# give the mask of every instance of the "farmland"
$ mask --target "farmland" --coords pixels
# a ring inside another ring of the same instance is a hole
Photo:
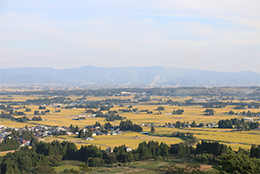
[[[178,93],[184,93],[190,95],[177,95],[171,93],[171,89],[165,89],[169,94],[161,89],[149,89],[150,93],[144,89],[134,89],[125,92],[121,89],[86,90],[64,90],[49,92],[38,90],[34,91],[26,89],[20,90],[0,90],[1,114],[1,135],[10,136],[7,131],[14,130],[22,133],[24,137],[32,136],[43,143],[48,143],[54,146],[58,143],[70,142],[74,145],[77,158],[70,158],[67,162],[64,155],[58,166],[54,168],[56,172],[63,172],[68,169],[79,171],[80,161],[87,161],[94,171],[100,173],[141,173],[165,173],[165,170],[170,170],[171,163],[176,165],[172,170],[183,168],[187,165],[192,164],[186,157],[196,160],[197,146],[205,142],[214,144],[218,143],[219,149],[225,149],[229,148],[236,151],[243,149],[248,154],[252,144],[260,145],[260,131],[259,123],[260,119],[259,99],[253,94],[260,90],[256,88],[247,89],[251,93],[245,93],[245,89],[237,88],[231,89],[206,89],[207,93],[200,89],[181,89]],[[168,148],[167,153],[175,153],[176,147],[183,144],[189,145],[192,150],[188,150],[190,154],[184,154],[180,149],[188,147],[188,146],[180,147],[179,152],[173,155],[168,155],[160,150],[161,154],[152,158],[148,155],[143,162],[140,148],[144,148],[146,142],[155,143],[158,149]],[[102,159],[95,159],[91,157],[79,157],[86,147],[97,148],[93,153],[107,153]],[[134,150],[129,156],[124,152],[125,157],[121,160],[118,150],[115,154],[116,158],[113,163],[108,160],[114,156],[108,150],[123,148],[126,152]],[[28,146],[33,139],[29,140],[19,138],[21,146]],[[202,170],[212,170],[211,166],[204,163],[200,164]],[[219,94],[218,90],[224,90],[223,94]],[[0,153],[3,157],[8,151]],[[54,158],[51,154],[48,158]]]
[[[168,100],[181,103],[190,100],[195,97],[187,96],[152,96],[154,95],[149,96],[150,100],[146,101],[132,102],[137,99],[136,95],[95,96],[91,95],[84,97],[80,95],[70,95],[66,97],[71,102],[77,103],[92,102],[100,102],[110,100],[127,101],[129,102],[121,102],[121,104],[114,104],[110,109],[110,111],[117,111],[119,115],[126,118],[136,124],[141,125],[153,124],[155,127],[155,134],[170,134],[175,131],[195,133],[193,135],[202,140],[207,140],[223,142],[228,144],[235,149],[238,149],[238,147],[249,148],[252,143],[260,144],[260,138],[259,131],[246,131],[234,132],[232,128],[227,130],[214,128],[188,128],[174,129],[163,127],[157,127],[170,123],[174,123],[178,121],[183,122],[190,123],[194,121],[205,124],[216,123],[220,120],[234,118],[241,119],[246,117],[243,115],[230,115],[226,114],[231,110],[234,110],[234,105],[227,105],[224,107],[218,108],[214,108],[215,114],[213,115],[204,115],[205,108],[198,104],[198,105],[180,106],[168,104],[165,102]],[[78,126],[83,129],[86,125],[94,125],[97,121],[104,125],[107,121],[102,117],[92,117],[91,114],[85,113],[86,109],[74,107],[74,108],[65,109],[66,104],[61,103],[57,109],[52,105],[46,105],[46,109],[51,112],[40,115],[43,121],[28,121],[24,123],[12,121],[7,119],[1,118],[1,124],[10,127],[20,127],[38,125],[61,126],[69,127],[71,125]],[[154,138],[138,133],[132,133],[126,132],[122,135],[114,136],[96,136],[91,143],[100,145],[102,148],[121,144],[125,144],[130,147],[135,148],[140,141],[148,141]],[[47,98],[54,98],[54,96],[20,95],[1,95],[1,99],[2,103],[15,102],[19,103]],[[9,105],[12,107],[17,108],[16,111],[24,112],[29,119],[35,116],[34,111],[39,110],[39,104],[32,104],[22,105],[23,107],[18,108],[19,105]],[[159,141],[163,141],[168,144],[181,142],[182,140],[178,138],[168,137],[156,137]],[[242,101],[237,97],[226,100],[221,99],[220,102],[227,103],[231,102],[260,103],[256,100],[246,100]],[[139,111],[145,110],[152,111],[154,114],[149,114],[145,112],[123,112],[118,110],[127,109],[130,105]],[[260,112],[260,108],[246,108],[244,109],[235,109],[236,112],[250,111],[255,113]],[[201,100],[200,103],[205,103],[213,99],[216,100],[217,96],[212,96],[208,97],[202,96],[197,96],[197,98],[202,98],[208,100]],[[178,109],[184,110],[183,114],[179,115],[173,115],[172,112]],[[84,115],[86,116],[84,120],[80,120],[72,119],[79,115]],[[110,123],[115,126],[120,124],[120,120],[115,120]],[[159,115],[157,109],[159,106],[163,106],[164,110],[161,110]],[[150,127],[142,126],[144,131],[150,131]],[[30,108],[31,111],[25,113],[25,108]],[[106,115],[108,111],[101,111]],[[97,111],[99,109],[95,108],[91,110]],[[59,108],[60,112],[54,112]],[[137,136],[139,137],[137,139],[131,138]],[[17,118],[24,116],[13,116]],[[228,98],[228,95],[221,98]],[[31,90],[22,90],[25,92]]]

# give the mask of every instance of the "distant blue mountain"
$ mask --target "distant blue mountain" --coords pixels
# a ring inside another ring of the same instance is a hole
[[[176,68],[171,68],[159,66],[143,67],[115,67],[109,68],[90,66],[83,66],[85,67],[70,69],[63,69],[59,70],[51,68],[14,68],[0,69],[0,80],[1,84],[34,84],[38,83],[45,84],[71,84],[75,85],[82,84],[109,85],[119,86],[123,85],[146,86],[235,86],[251,86],[260,84],[260,73],[258,73],[247,71],[231,73],[225,72],[212,71]]]

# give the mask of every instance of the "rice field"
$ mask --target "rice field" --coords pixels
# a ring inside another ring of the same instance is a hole
[[[148,114],[144,112],[134,113],[127,113],[119,112],[120,116],[125,117],[136,124],[149,124],[153,123],[155,126],[162,125],[166,123],[174,123],[178,121],[191,123],[193,120],[197,123],[216,123],[222,119],[227,119],[236,118],[240,119],[245,118],[245,116],[237,115],[228,115],[223,113],[232,110],[235,112],[249,111],[254,112],[260,112],[260,109],[253,108],[238,110],[233,109],[234,106],[229,105],[224,108],[214,108],[215,112],[215,115],[209,116],[204,115],[205,108],[198,106],[176,106],[162,105],[164,108],[161,115],[152,114]],[[235,132],[229,129],[203,128],[193,128],[175,129],[159,127],[155,127],[156,134],[170,134],[175,131],[194,133],[195,136],[202,140],[214,140],[226,143],[235,149],[241,147],[249,149],[252,143],[256,144],[260,144],[260,131],[247,131]],[[4,125],[10,127],[22,127],[36,125],[38,124],[56,126],[65,126],[69,127],[71,124],[75,126],[83,127],[86,125],[93,125],[97,121],[103,124],[106,122],[104,118],[99,118],[88,116],[84,108],[62,109],[60,113],[54,113],[56,109],[51,106],[45,106],[51,112],[40,116],[46,121],[29,121],[26,123],[15,122],[7,119],[0,119],[0,125]],[[77,144],[79,147],[82,143],[87,144],[91,143],[99,146],[103,149],[123,144],[135,149],[141,141],[145,141],[154,140],[171,144],[182,142],[182,140],[178,138],[168,137],[160,137],[148,136],[138,133],[132,133],[126,132],[122,135],[112,136],[96,136],[94,141],[85,141]],[[133,108],[137,108],[139,110],[147,110],[157,113],[157,109],[159,105],[149,105],[145,103],[135,105],[133,103]],[[88,96],[86,100],[101,100],[114,98],[121,99],[130,99],[134,96],[103,97]],[[39,98],[35,96],[0,96],[5,98],[11,97],[13,101],[26,101],[24,100]],[[192,98],[190,97],[160,97],[156,96],[156,99],[167,100],[169,99],[178,101],[182,101]],[[30,105],[25,107],[31,108],[31,112],[25,112],[27,117],[32,119],[35,110],[39,110],[39,105]],[[172,110],[183,109],[184,111],[183,115],[171,115]],[[60,137],[58,140],[78,141],[79,139],[72,137]],[[78,115],[86,115],[86,120],[72,120]],[[111,110],[127,109],[127,103],[124,107],[114,106]],[[116,125],[120,125],[120,120],[112,121],[111,124]],[[68,96],[74,100],[81,98],[76,96]],[[143,127],[144,131],[150,131],[150,127]],[[47,137],[46,141],[50,141],[56,138],[52,137],[51,136],[49,140]],[[25,108],[17,110],[24,112]],[[19,106],[15,105],[13,107],[17,108]],[[19,118],[23,116],[15,116]]]
[[[45,142],[50,142],[54,140],[63,141],[68,141],[75,142],[75,143],[79,149],[82,145],[90,145],[90,144],[98,146],[102,149],[104,150],[109,147],[113,147],[123,145],[125,144],[128,147],[135,149],[137,148],[140,142],[144,141],[148,142],[154,140],[154,141],[163,142],[169,145],[177,143],[183,142],[181,139],[173,137],[164,137],[150,136],[135,132],[125,132],[121,135],[105,135],[93,136],[94,140],[90,141],[82,140],[76,137],[77,136],[62,135],[58,136],[48,137],[45,138]]]
[[[177,131],[182,132],[188,132],[193,133],[195,137],[199,138],[201,140],[214,141],[218,141],[222,143],[224,143],[231,146],[236,151],[239,147],[248,149],[250,148],[252,144],[260,144],[260,131],[233,131],[232,129],[228,129],[208,128],[190,128],[180,129],[174,128],[176,129],[170,128],[155,128],[155,133],[158,134],[170,134]],[[151,129],[145,126],[144,131],[148,131]]]

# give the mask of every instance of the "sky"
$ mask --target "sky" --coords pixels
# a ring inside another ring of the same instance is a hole
[[[160,66],[230,72],[251,71],[260,73],[260,0],[219,0],[215,1],[207,0],[83,0],[9,0],[0,0],[0,44],[1,68],[34,67],[52,67],[56,69],[78,68],[83,66],[92,65],[100,67],[117,67],[136,66],[140,67],[153,66]]]

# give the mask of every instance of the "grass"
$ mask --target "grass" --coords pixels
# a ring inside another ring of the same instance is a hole
[[[64,163],[60,166],[54,167],[55,171],[58,172],[62,172],[66,169],[73,169],[79,171],[80,171],[79,169],[79,165],[83,163],[84,162],[73,160],[66,160],[61,163]]]
[[[112,165],[110,165],[106,167],[93,167],[91,172],[86,172],[89,173],[116,173],[120,174],[129,173],[133,173],[146,174],[144,173],[154,174],[165,173],[165,171],[161,170],[157,170],[160,168],[158,167],[166,166],[174,164],[179,167],[185,167],[185,166],[190,163],[184,160],[173,159],[169,159],[164,161],[155,161],[151,159],[151,160],[142,161],[138,161],[127,163],[116,163]],[[67,161],[63,161],[63,165],[61,166],[54,167],[54,168],[57,173],[61,173],[62,172],[66,169],[73,169],[79,171],[80,171],[78,166],[84,162],[72,160],[65,160]],[[207,170],[212,169],[210,165],[201,164],[201,170]]]

